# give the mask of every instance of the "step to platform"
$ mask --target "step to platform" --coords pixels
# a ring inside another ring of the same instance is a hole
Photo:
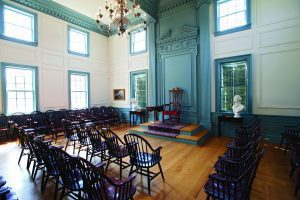
[[[209,131],[201,128],[197,133],[193,133],[193,135],[189,134],[194,131],[194,129],[187,129],[183,132],[187,132],[187,134],[178,134],[155,131],[145,129],[147,123],[143,124],[139,127],[132,128],[129,133],[134,133],[139,135],[151,137],[170,141],[184,143],[194,145],[202,145],[205,141],[210,136]],[[199,128],[198,126],[194,126],[195,130]]]

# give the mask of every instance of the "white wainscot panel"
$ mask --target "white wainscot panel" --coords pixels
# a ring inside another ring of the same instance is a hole
[[[42,24],[41,22],[42,29],[41,27],[42,33],[42,47],[48,49],[56,51],[63,52],[64,50],[64,46],[67,40],[66,37],[67,37],[67,33],[65,33],[64,23],[57,19],[43,14],[42,17]]]
[[[43,52],[42,55],[42,63],[46,65],[51,65],[61,67],[65,66],[64,65],[64,57],[60,55],[56,55],[51,53]]]
[[[37,51],[33,49],[29,48],[23,48],[20,46],[11,46],[3,45],[1,48],[1,58],[4,59],[12,60],[15,63],[23,64],[23,62],[26,62],[37,63]]]
[[[69,58],[68,61],[68,67],[71,68],[77,68],[84,69],[88,69],[89,65],[88,61],[80,59],[74,58]]]
[[[91,105],[99,105],[106,104],[107,102],[107,93],[108,83],[107,76],[102,75],[93,73],[92,75],[91,73]]]
[[[93,71],[99,71],[97,72],[107,73],[108,69],[108,64],[104,62],[91,62],[91,66]]]
[[[130,69],[133,69],[144,68],[148,67],[148,54],[145,54],[141,56],[137,56],[131,57],[131,60]]]
[[[259,85],[259,108],[270,108],[293,109],[300,109],[300,79],[299,77],[300,73],[300,69],[299,65],[300,61],[300,49],[284,51],[260,55],[259,70],[258,69]]]
[[[296,25],[298,26],[284,27],[280,29],[272,30],[270,30],[265,32],[261,32],[259,35],[259,42],[260,47],[266,47],[276,45],[287,44],[300,41],[300,25]]]
[[[214,51],[215,49],[215,55],[225,54],[227,53],[238,52],[252,49],[252,39],[250,35],[245,35],[243,36],[231,38],[219,36],[220,37],[222,37],[222,39],[215,40],[215,46]]]
[[[91,40],[91,57],[97,60],[107,60],[108,56],[108,38],[104,36],[100,35],[96,33],[90,32]]]
[[[257,0],[256,2],[257,8],[256,6],[257,12],[257,21],[259,25],[265,25],[283,21],[295,18],[300,17],[300,1],[298,0]]]
[[[68,98],[66,80],[67,82],[64,70],[54,69],[48,69],[44,68],[42,71],[43,75],[42,74],[43,80],[42,79],[43,89],[42,93],[43,97],[43,107],[66,107],[66,103]]]

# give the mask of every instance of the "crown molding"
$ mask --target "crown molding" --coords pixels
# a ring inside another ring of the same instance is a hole
[[[51,0],[11,0],[11,1],[22,5],[38,11],[49,15],[65,21],[74,25],[76,25],[86,29],[103,35],[108,37],[109,36],[107,31],[108,27],[106,24],[103,32],[99,29],[95,20],[84,15],[69,8],[55,2]],[[8,2],[7,0],[3,2]]]
[[[159,46],[163,46],[172,43],[180,41],[195,39],[197,38],[198,34],[198,27],[184,25],[179,28],[179,32],[178,33],[173,35],[173,31],[171,29],[169,30],[165,33],[156,41],[156,45]]]
[[[152,17],[155,18],[157,17],[158,5],[158,0],[136,0],[136,3],[140,4],[141,9],[143,10]],[[131,0],[129,1],[133,2],[133,0]]]

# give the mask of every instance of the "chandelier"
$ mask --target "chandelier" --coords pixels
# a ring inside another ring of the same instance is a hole
[[[147,27],[147,22],[141,18],[141,12],[140,5],[136,4],[135,0],[133,0],[132,9],[132,10],[128,8],[127,1],[125,0],[116,0],[112,3],[110,0],[109,5],[107,0],[105,5],[104,10],[108,16],[104,16],[104,14],[101,7],[100,6],[99,11],[96,16],[96,21],[98,26],[101,31],[106,32],[107,32],[109,36],[112,31],[117,31],[118,35],[122,35],[127,31],[129,35],[128,29],[133,25],[130,21],[138,21],[143,20],[144,27],[145,31]],[[108,27],[106,26],[104,21],[105,17],[108,18],[109,24],[108,22]]]

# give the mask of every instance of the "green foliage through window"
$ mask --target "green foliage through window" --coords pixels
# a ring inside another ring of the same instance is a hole
[[[233,100],[234,95],[240,95],[242,98],[242,104],[246,106],[247,113],[249,109],[248,107],[250,103],[251,94],[250,87],[250,80],[251,80],[250,76],[251,74],[249,70],[250,68],[250,55],[245,55],[247,56],[243,56],[228,58],[220,59],[216,60],[217,74],[217,89],[216,87],[217,95],[217,108],[219,112],[232,112]]]
[[[134,98],[137,102],[138,107],[145,108],[147,105],[147,71],[143,70],[144,71],[132,72],[131,75],[131,99]]]

